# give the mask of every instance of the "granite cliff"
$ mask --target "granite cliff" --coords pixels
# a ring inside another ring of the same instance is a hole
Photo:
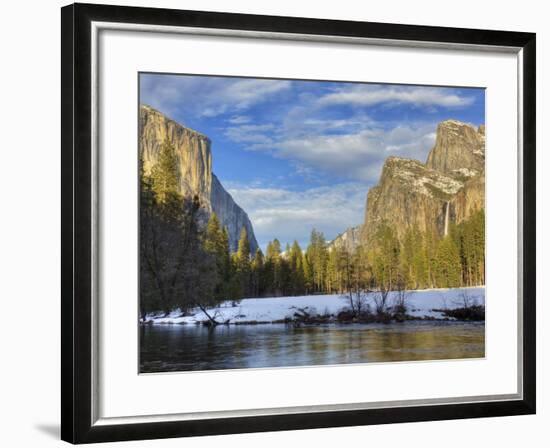
[[[227,227],[229,235],[231,250],[236,251],[242,227],[246,228],[252,253],[256,250],[258,246],[251,223],[246,213],[232,198],[212,171],[212,163],[211,142],[208,137],[196,131],[185,127],[170,119],[160,112],[147,105],[140,105],[139,134],[139,145],[144,174],[149,174],[153,165],[157,162],[160,148],[166,137],[175,146],[178,163],[179,191],[185,198],[197,195],[203,207],[210,213],[215,212],[222,225]]]
[[[484,170],[485,156],[485,127],[481,126],[477,129],[468,124],[453,120],[448,120],[439,124],[437,129],[435,146],[429,154],[426,164],[426,167],[451,176],[467,173],[471,176],[478,175]]]
[[[211,206],[213,210],[219,218],[222,225],[227,227],[230,238],[230,246],[232,251],[236,251],[238,247],[238,242],[242,228],[246,228],[247,233],[250,243],[251,252],[254,253],[258,247],[253,228],[248,216],[233,199],[231,195],[226,191],[221,183],[216,176],[212,173],[211,194]]]
[[[395,157],[389,157],[385,162],[378,185],[370,189],[367,196],[365,219],[362,231],[362,241],[368,243],[379,225],[384,222],[392,225],[400,238],[410,228],[415,227],[424,232],[428,232],[440,236],[447,235],[450,222],[459,223],[469,218],[475,211],[484,208],[485,196],[485,175],[484,171],[485,153],[485,129],[483,125],[477,129],[470,125],[453,120],[447,120],[438,125],[435,145],[429,154],[425,164],[419,161]]]
[[[347,229],[342,233],[332,240],[328,245],[329,249],[334,248],[345,248],[348,252],[353,252],[360,243],[361,230],[361,226],[355,226]]]

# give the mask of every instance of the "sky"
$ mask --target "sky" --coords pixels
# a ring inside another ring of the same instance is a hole
[[[238,204],[249,214],[258,242],[264,251],[269,241],[278,238],[284,244],[297,240],[304,249],[313,228],[323,232],[328,241],[349,227],[361,224],[364,219],[366,194],[378,181],[385,158],[393,155],[425,161],[434,143],[437,124],[445,119],[457,119],[477,126],[485,122],[485,89],[271,79],[141,73],[140,78],[140,103],[149,105],[181,124],[207,135],[212,141],[213,171]]]

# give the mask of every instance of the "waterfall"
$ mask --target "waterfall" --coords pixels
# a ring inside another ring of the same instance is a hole
[[[447,201],[446,204],[445,220],[444,231],[444,236],[447,236],[448,234],[449,215],[449,201]]]

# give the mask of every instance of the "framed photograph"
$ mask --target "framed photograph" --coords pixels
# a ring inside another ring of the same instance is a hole
[[[527,414],[535,413],[535,34],[527,33],[97,5],[73,4],[62,9],[62,439],[76,443],[221,434]]]

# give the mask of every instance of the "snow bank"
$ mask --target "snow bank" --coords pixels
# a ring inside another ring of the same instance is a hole
[[[298,309],[304,309],[310,314],[336,314],[348,306],[347,302],[344,296],[337,294],[331,295],[314,295],[306,296],[244,299],[235,306],[228,302],[223,303],[218,307],[208,309],[208,313],[220,322],[241,323],[254,321],[259,322],[270,322],[282,320],[293,315]],[[475,300],[477,304],[485,304],[485,287],[473,287],[471,288],[437,289],[410,291],[407,301],[407,314],[417,317],[427,317],[442,318],[444,314],[433,310],[446,308],[451,309],[462,307],[464,294],[471,300]],[[155,324],[192,324],[204,322],[208,319],[203,312],[198,309],[185,316],[178,310],[172,312],[168,315],[160,314],[152,314],[147,316],[147,320]],[[395,293],[390,293],[388,303],[393,305],[395,298]],[[373,293],[368,298],[370,305],[374,307]]]

